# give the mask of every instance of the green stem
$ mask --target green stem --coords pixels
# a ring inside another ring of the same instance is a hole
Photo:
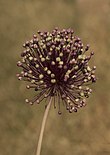
[[[44,131],[47,118],[49,111],[52,101],[52,97],[51,97],[49,102],[45,110],[45,111],[42,122],[40,133],[38,143],[36,154],[36,155],[40,155],[41,151],[42,142]]]

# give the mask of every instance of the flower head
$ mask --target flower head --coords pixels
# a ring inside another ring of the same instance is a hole
[[[39,103],[43,100],[46,100],[52,97],[53,98],[54,106],[58,105],[58,113],[61,114],[61,104],[65,105],[67,110],[71,113],[72,111],[77,112],[78,109],[86,105],[85,98],[88,98],[92,91],[88,86],[92,83],[96,82],[95,72],[96,66],[90,68],[88,64],[89,61],[94,54],[94,52],[90,52],[90,54],[86,56],[85,54],[89,49],[89,44],[84,48],[81,40],[79,37],[75,36],[73,30],[69,29],[66,30],[64,29],[60,31],[56,27],[51,33],[47,32],[42,32],[38,31],[38,35],[33,36],[32,40],[26,42],[23,46],[25,49],[21,54],[22,60],[17,62],[17,66],[22,68],[21,74],[17,74],[18,79],[21,80],[28,81],[30,85],[26,85],[27,89],[33,89],[38,92],[35,97],[31,100],[26,99],[26,102],[30,104]]]

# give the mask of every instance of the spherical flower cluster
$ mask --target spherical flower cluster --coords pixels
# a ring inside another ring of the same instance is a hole
[[[22,45],[25,49],[21,54],[22,60],[17,62],[17,66],[22,68],[21,74],[17,74],[18,79],[21,80],[28,81],[30,85],[26,85],[27,89],[33,89],[38,92],[34,98],[30,100],[26,98],[26,102],[30,104],[39,103],[43,100],[50,100],[50,98],[53,98],[54,107],[58,106],[58,113],[61,114],[61,104],[65,106],[70,113],[75,112],[81,107],[86,106],[85,98],[88,98],[92,91],[88,86],[92,83],[96,82],[95,72],[96,66],[90,68],[88,64],[89,61],[94,54],[94,52],[90,52],[89,56],[84,54],[89,50],[89,44],[84,48],[81,40],[79,37],[75,36],[73,30],[69,29],[58,30],[56,27],[51,33],[47,32],[42,32],[38,31],[38,35],[34,35],[31,41],[26,41],[26,43]]]

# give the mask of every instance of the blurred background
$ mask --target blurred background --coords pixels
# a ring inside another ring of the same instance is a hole
[[[110,69],[110,0],[10,0],[8,1],[0,0],[0,155],[35,155],[36,147],[42,119],[44,111],[44,105],[43,103],[37,106],[29,106],[24,103],[25,98],[34,96],[34,92],[29,91],[25,88],[26,84],[17,80],[16,75],[19,71],[18,67],[16,67],[16,63],[20,58],[20,54],[23,49],[22,45],[26,40],[31,39],[32,35],[36,33],[39,30],[45,30],[50,31],[57,26],[61,29],[64,28],[73,28],[75,35],[78,35],[86,46],[88,42],[91,46],[91,50],[95,51],[95,55],[91,62],[93,64],[97,66],[97,70],[96,74],[99,79],[96,84],[92,87],[94,91],[90,98],[87,100],[88,104],[87,106],[76,113],[70,114],[62,107],[63,113],[60,117],[55,109],[52,107],[49,115],[44,136],[41,155],[110,155]]]

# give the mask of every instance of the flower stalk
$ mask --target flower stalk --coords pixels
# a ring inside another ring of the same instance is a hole
[[[49,111],[52,101],[52,97],[51,97],[49,102],[47,106],[46,107],[43,118],[41,128],[39,137],[38,141],[37,152],[36,150],[36,155],[40,155],[41,151],[41,149],[43,137],[45,127],[47,118]]]

